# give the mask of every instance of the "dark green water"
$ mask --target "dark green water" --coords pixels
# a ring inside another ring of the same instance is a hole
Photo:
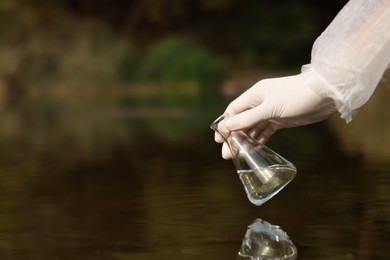
[[[270,145],[294,163],[298,169],[297,177],[280,193],[262,206],[256,207],[248,201],[232,163],[221,159],[219,146],[212,141],[212,132],[193,138],[191,142],[161,143],[145,136],[126,148],[122,148],[108,156],[79,161],[75,164],[64,163],[67,153],[61,162],[48,156],[32,160],[32,154],[26,149],[15,149],[6,156],[7,160],[0,160],[0,259],[234,259],[238,252],[247,227],[253,220],[260,218],[285,230],[298,249],[298,259],[385,259],[390,257],[388,246],[390,242],[390,158],[373,154],[354,153],[346,154],[342,143],[335,142],[334,137],[324,138],[327,133],[319,135],[311,127],[298,130],[287,130],[281,135],[276,135]],[[316,145],[299,144],[302,136],[316,140]],[[72,154],[72,161],[79,155]]]

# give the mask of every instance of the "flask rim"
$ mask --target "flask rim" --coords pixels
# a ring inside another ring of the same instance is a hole
[[[211,129],[218,132],[218,124],[222,121],[227,117],[229,116],[227,115],[229,114],[225,113],[221,115],[210,125],[210,127]]]

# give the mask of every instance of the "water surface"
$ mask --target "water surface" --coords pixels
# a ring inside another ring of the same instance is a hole
[[[3,146],[0,167],[0,257],[6,259],[235,259],[239,250],[248,225],[258,218],[281,227],[289,236],[298,249],[298,259],[388,259],[390,255],[388,248],[390,241],[390,160],[386,149],[374,150],[372,141],[366,145],[363,138],[347,139],[345,126],[338,127],[331,122],[323,124],[281,131],[271,139],[268,145],[293,162],[298,170],[296,178],[280,193],[259,208],[248,201],[232,163],[220,158],[220,146],[213,142],[212,134],[205,125],[204,133],[191,136],[184,141],[162,141],[144,132],[129,143],[119,146],[110,153],[87,157],[80,152],[71,153],[67,149],[60,158],[42,150],[37,154],[24,146]],[[379,137],[386,128],[376,127],[372,129],[374,138]],[[357,121],[349,129],[360,126],[361,122]],[[63,147],[53,147],[59,151]]]

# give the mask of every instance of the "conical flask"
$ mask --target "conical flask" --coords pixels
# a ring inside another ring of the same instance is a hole
[[[222,115],[213,122],[210,127],[215,131],[222,136],[224,140],[228,145],[232,154],[232,159],[237,172],[246,192],[249,201],[255,205],[260,206],[274,196],[288,184],[296,175],[296,167],[290,162],[263,144],[260,143],[246,134],[242,131],[232,131],[229,136],[225,137],[218,129],[218,124],[226,118],[226,115]]]

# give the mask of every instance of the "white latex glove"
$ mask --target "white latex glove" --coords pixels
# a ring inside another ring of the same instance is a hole
[[[242,130],[248,133],[249,135],[263,143],[265,143],[276,130],[283,128],[294,127],[314,123],[325,119],[337,111],[332,99],[325,97],[321,97],[308,87],[302,77],[302,74],[292,76],[261,80],[236,99],[230,103],[225,111],[229,117],[220,123],[219,130],[226,136],[230,135],[230,131],[238,130]],[[225,142],[222,149],[222,157],[225,159],[231,159],[231,154]],[[215,138],[216,142],[223,143],[223,138],[216,133]]]
[[[338,110],[346,122],[350,122],[357,109],[367,102],[379,83],[383,83],[389,78],[385,71],[389,67],[390,61],[390,0],[350,0],[321,35],[317,39],[313,45],[311,62],[302,68],[302,73],[295,76],[263,80],[256,84],[229,105],[226,111],[231,117],[220,123],[219,130],[227,136],[230,131],[241,129],[247,132],[253,137],[264,143],[276,130],[281,128],[304,125],[323,120]],[[224,143],[223,152],[223,157],[227,159],[232,156]],[[215,139],[219,142],[224,142],[218,134]]]

